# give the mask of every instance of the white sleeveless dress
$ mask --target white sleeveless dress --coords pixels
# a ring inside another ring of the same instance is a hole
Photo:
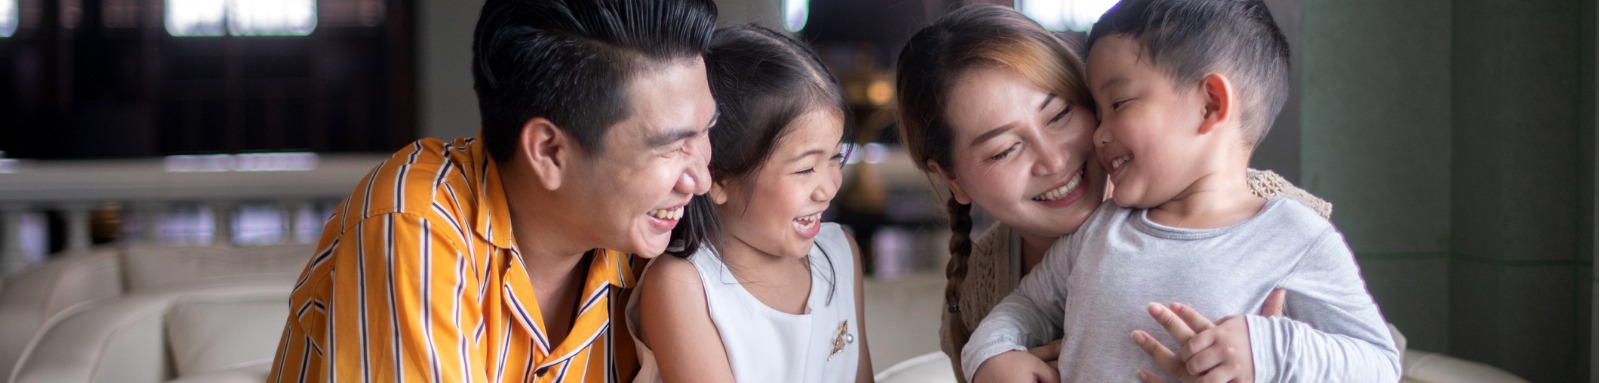
[[[704,247],[688,259],[699,272],[706,296],[709,314],[720,335],[737,382],[850,382],[855,380],[859,357],[860,328],[855,311],[854,257],[840,227],[833,223],[824,223],[808,256],[812,266],[812,282],[805,314],[789,314],[769,307],[743,288],[711,247]],[[626,324],[634,335],[642,367],[634,382],[653,383],[661,381],[659,368],[652,351],[638,339],[639,329],[638,295],[636,290],[626,309]]]

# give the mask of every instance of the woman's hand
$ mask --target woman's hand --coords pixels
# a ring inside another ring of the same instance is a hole
[[[1052,366],[1045,363],[1032,352],[1009,351],[990,358],[981,363],[973,379],[973,383],[1014,383],[1023,382],[1060,383],[1059,372]]]
[[[1224,318],[1219,324],[1215,324],[1188,306],[1174,302],[1170,307],[1152,303],[1148,308],[1149,314],[1182,346],[1183,354],[1178,355],[1143,331],[1135,331],[1132,335],[1133,340],[1166,372],[1184,382],[1253,382],[1253,362],[1246,319],[1234,316]],[[1260,314],[1264,316],[1283,316],[1285,290],[1275,289],[1262,306]],[[1142,368],[1138,373],[1139,378],[1146,383],[1164,382],[1159,376]]]
[[[1043,361],[1046,365],[1053,366],[1057,364],[1061,347],[1061,339],[1057,339],[1043,345],[1029,349],[1029,353]]]

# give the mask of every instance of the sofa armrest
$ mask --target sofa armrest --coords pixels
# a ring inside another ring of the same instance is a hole
[[[118,265],[117,250],[108,248],[101,248],[82,253],[64,255],[51,261],[9,276],[0,290],[0,323],[5,323],[0,329],[0,378],[10,377],[13,367],[36,334],[55,318],[76,307],[120,295],[122,288],[121,274]]]
[[[173,377],[174,365],[169,356],[164,328],[166,314],[176,303],[192,300],[287,298],[291,287],[274,278],[266,281],[244,279],[212,284],[176,286],[104,302],[71,314],[38,333],[17,363],[10,380],[19,383],[44,382],[163,382]]]

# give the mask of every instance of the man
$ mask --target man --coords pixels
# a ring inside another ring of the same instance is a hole
[[[482,120],[481,137],[445,142],[427,138],[401,150],[366,176],[325,225],[319,248],[294,287],[288,319],[269,381],[439,381],[486,382],[621,381],[631,379],[637,368],[630,335],[610,320],[636,275],[630,253],[650,257],[663,252],[689,198],[709,189],[707,131],[716,119],[702,58],[714,29],[715,7],[710,0],[489,0],[482,10],[474,38],[474,76]]]

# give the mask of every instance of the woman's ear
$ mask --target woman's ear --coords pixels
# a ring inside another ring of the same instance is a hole
[[[1200,89],[1203,105],[1203,119],[1198,131],[1199,134],[1207,134],[1232,119],[1231,107],[1236,101],[1231,82],[1221,74],[1212,73],[1207,75],[1201,80]]]
[[[932,170],[945,184],[948,189],[952,192],[952,196],[961,204],[971,204],[970,197],[964,191],[960,184],[955,177],[954,173],[941,167],[936,161],[929,159],[926,163],[928,168]]]
[[[533,118],[526,122],[519,136],[517,153],[521,158],[522,162],[528,164],[538,183],[547,190],[556,190],[561,186],[564,173],[570,163],[570,156],[575,154],[572,140],[561,129],[545,118]]]

